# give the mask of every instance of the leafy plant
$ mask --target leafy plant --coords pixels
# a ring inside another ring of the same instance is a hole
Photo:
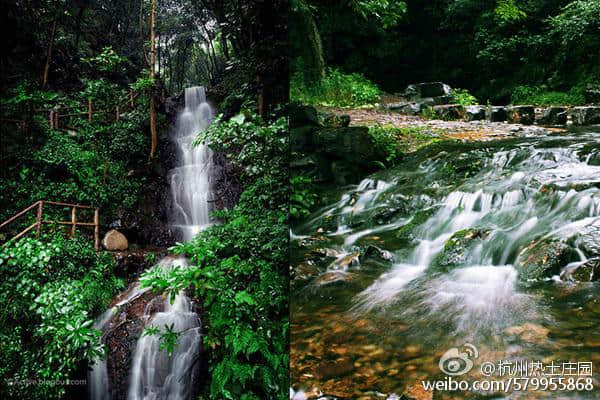
[[[299,219],[308,215],[309,215],[311,209],[315,204],[317,200],[317,196],[314,191],[313,182],[311,177],[301,175],[299,176],[294,176],[290,178],[291,193],[290,196],[290,217],[293,219]]]
[[[471,94],[468,90],[464,89],[457,89],[452,89],[452,103],[459,104],[465,106],[474,105],[478,104],[476,97]]]
[[[65,386],[53,385],[52,381],[69,379],[84,360],[92,361],[105,355],[105,350],[99,343],[100,332],[92,327],[94,315],[100,314],[117,291],[123,287],[123,282],[112,274],[113,260],[108,254],[96,252],[87,241],[76,239],[67,239],[61,234],[46,236],[40,239],[24,238],[0,248],[0,303],[4,306],[0,312],[0,352],[3,356],[3,362],[0,368],[0,392],[11,398],[34,398],[57,399],[65,397]],[[36,385],[36,379],[44,382]]]
[[[291,100],[301,103],[308,104],[347,107],[353,107],[371,105],[379,101],[381,94],[380,89],[373,83],[358,73],[345,74],[337,69],[330,69],[320,83],[308,83],[304,81],[304,77],[301,71],[297,71],[292,77],[290,84],[290,96]]]

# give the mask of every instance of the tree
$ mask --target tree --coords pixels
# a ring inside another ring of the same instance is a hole
[[[153,82],[155,78],[156,48],[155,40],[156,30],[156,16],[157,0],[151,0],[150,25],[150,78]],[[154,91],[151,89],[149,104],[150,118],[151,140],[150,158],[154,158],[156,152],[158,139],[157,137],[156,118],[156,108],[154,95]]]

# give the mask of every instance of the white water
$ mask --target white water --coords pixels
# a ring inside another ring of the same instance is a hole
[[[178,116],[172,139],[178,150],[178,157],[179,165],[169,172],[172,203],[172,214],[170,218],[172,229],[178,233],[183,241],[189,240],[210,224],[209,211],[210,213],[212,154],[211,150],[204,143],[193,147],[193,142],[199,133],[207,128],[213,117],[213,112],[206,100],[204,87],[185,88],[185,107]]]
[[[160,335],[141,335],[133,352],[127,396],[128,400],[192,400],[197,384],[201,338],[201,322],[189,298],[181,291],[172,302],[162,296],[156,297],[147,304],[143,317],[145,327],[154,326],[164,333],[168,326],[178,333],[178,341],[171,356],[165,349],[160,349]],[[171,189],[172,209],[170,224],[173,230],[178,232],[184,241],[190,240],[199,232],[211,224],[210,215],[212,153],[206,145],[193,146],[193,142],[199,133],[207,128],[213,117],[213,111],[206,101],[204,87],[193,87],[185,89],[185,108],[179,113],[172,138],[178,149],[179,166],[169,171],[168,177]],[[111,400],[106,360],[100,360],[93,365],[88,375],[89,387],[89,399],[94,400]],[[123,299],[100,316],[94,327],[104,332],[111,326],[120,307],[133,301],[149,290],[136,284],[123,295]],[[181,257],[175,258],[166,256],[157,265],[165,271],[175,268],[187,268],[187,260]],[[154,313],[157,308],[161,310]]]
[[[159,299],[163,310],[152,315],[152,310],[158,305],[153,302],[148,303],[144,315],[146,326],[154,326],[164,331],[166,327],[172,326],[174,331],[179,333],[178,342],[173,354],[169,356],[166,350],[160,350],[160,339],[158,335],[146,335],[139,338],[133,357],[128,400],[187,400],[192,398],[197,371],[198,359],[201,342],[201,324],[198,315],[193,311],[191,300],[181,291],[171,303],[168,298]],[[188,265],[184,258],[166,258],[158,265],[165,270],[175,267],[184,268]]]

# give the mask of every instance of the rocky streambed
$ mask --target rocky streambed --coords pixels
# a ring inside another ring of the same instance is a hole
[[[479,367],[486,362],[533,360],[543,363],[590,362],[594,372],[589,378],[593,388],[560,392],[561,398],[596,399],[600,391],[597,371],[600,367],[600,263],[600,132],[596,127],[556,132],[546,131],[530,135],[506,135],[491,141],[442,141],[407,156],[397,167],[373,174],[356,185],[330,188],[331,202],[292,229],[291,353],[292,394],[297,398],[381,399],[410,398],[481,398],[482,392],[425,392],[420,381],[448,378],[439,365],[440,358],[450,349],[469,343],[479,350],[472,369],[460,377],[471,382],[484,378]],[[497,392],[484,395],[515,399],[548,398],[548,392],[531,390],[504,394]]]

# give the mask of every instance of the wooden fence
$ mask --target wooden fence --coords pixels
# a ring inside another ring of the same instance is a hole
[[[100,249],[99,232],[99,209],[91,206],[58,202],[40,200],[0,224],[0,230],[7,226],[21,217],[34,210],[36,211],[36,221],[32,224],[3,244],[4,245],[10,241],[18,239],[22,237],[35,228],[36,232],[36,237],[40,236],[43,224],[71,225],[70,236],[75,236],[77,226],[93,227],[94,231],[94,247],[97,251]],[[59,207],[71,207],[71,221],[60,221],[44,220],[43,215],[44,205]],[[77,209],[85,209],[94,210],[94,214],[93,221],[89,222],[79,221],[77,218]]]

